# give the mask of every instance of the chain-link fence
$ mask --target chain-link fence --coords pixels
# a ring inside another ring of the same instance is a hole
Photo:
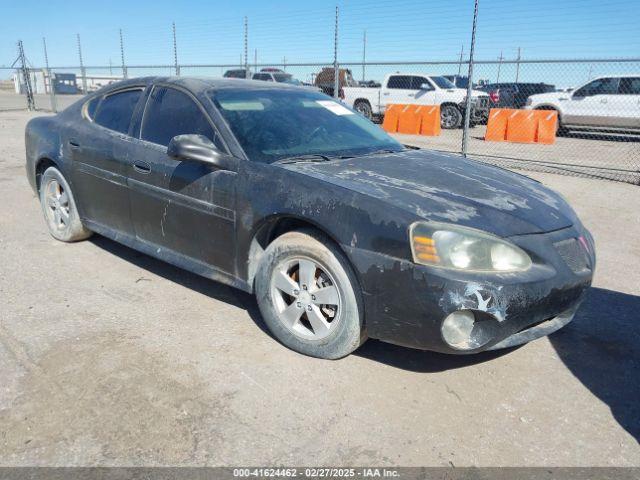
[[[234,18],[220,18],[215,23],[200,19],[167,25],[97,31],[87,35],[70,35],[48,46],[44,38],[18,45],[16,62],[1,68],[0,111],[31,109],[56,112],[87,94],[119,79],[151,75],[164,76],[172,75],[214,77],[231,76],[271,81],[298,81],[335,97],[383,126],[405,144],[466,155],[500,166],[609,179],[640,184],[640,58],[629,55],[640,50],[640,35],[626,35],[624,44],[602,40],[608,34],[635,31],[635,21],[618,19],[615,25],[603,20],[615,5],[589,5],[589,15],[575,13],[584,4],[570,0],[546,14],[499,0],[484,1],[476,23],[477,2],[466,0],[463,5],[440,5],[427,8],[416,0],[399,0],[392,4],[364,0],[323,7],[316,5],[298,10]],[[392,105],[438,106],[441,129],[436,133],[396,131],[383,122]],[[544,22],[546,30],[523,48],[516,46],[523,36],[535,36],[526,29],[537,22]],[[89,65],[86,58],[95,59],[94,51],[108,52],[108,65]],[[616,4],[634,5],[632,1],[611,0]],[[581,52],[583,59],[571,58]]]

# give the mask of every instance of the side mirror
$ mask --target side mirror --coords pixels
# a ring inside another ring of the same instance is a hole
[[[193,161],[207,164],[223,170],[235,170],[233,161],[231,157],[221,152],[210,139],[202,135],[196,134],[186,134],[173,137],[168,146],[167,151],[167,155],[172,158],[180,160]]]

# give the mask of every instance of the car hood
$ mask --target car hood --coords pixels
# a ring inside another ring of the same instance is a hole
[[[458,155],[437,153],[424,150],[409,150],[401,152],[370,155],[351,159],[321,162],[304,162],[282,165],[283,168],[310,176],[372,198],[371,208],[384,208],[384,203],[406,210],[420,219],[443,222],[450,222],[484,230],[503,237],[522,234],[547,232],[571,226],[576,220],[575,213],[559,195],[532,179],[506,170],[466,159]]]

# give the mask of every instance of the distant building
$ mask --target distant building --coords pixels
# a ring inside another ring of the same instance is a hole
[[[86,75],[87,92],[83,92],[83,86],[82,77],[74,73],[70,73],[52,72],[54,92],[57,94],[79,94],[91,92],[116,81],[122,80],[123,77],[118,75]],[[50,79],[45,69],[30,71],[30,80],[33,91],[37,94],[48,94],[50,91]],[[14,88],[16,93],[25,93],[25,86],[21,74],[15,73],[13,77]]]

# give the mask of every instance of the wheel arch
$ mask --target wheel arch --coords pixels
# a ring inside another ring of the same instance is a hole
[[[41,181],[42,176],[48,167],[54,167],[61,171],[60,165],[53,159],[48,156],[42,156],[36,161],[34,170],[36,190],[38,192],[40,191]]]
[[[266,249],[274,240],[286,233],[297,230],[306,229],[315,231],[331,240],[340,250],[346,257],[358,280],[359,287],[361,287],[358,273],[354,266],[335,235],[326,228],[314,221],[294,214],[286,213],[288,214],[276,214],[266,217],[257,223],[252,232],[246,259],[247,269],[246,271],[247,283],[252,292],[254,289],[254,282],[255,276]]]

